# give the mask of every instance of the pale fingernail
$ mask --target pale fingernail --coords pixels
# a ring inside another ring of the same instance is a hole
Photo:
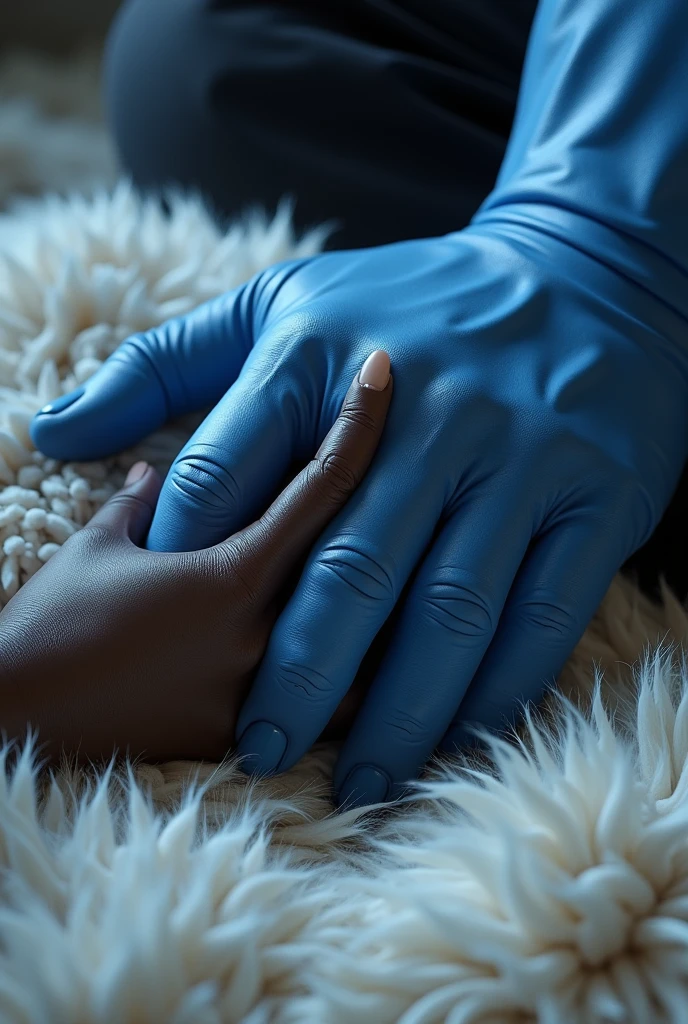
[[[125,486],[128,486],[140,480],[144,475],[148,468],[148,464],[144,461],[138,461],[130,468],[125,481]]]
[[[359,373],[358,379],[361,386],[367,387],[378,391],[382,391],[386,388],[390,375],[390,359],[388,354],[383,350],[375,350],[365,361]]]

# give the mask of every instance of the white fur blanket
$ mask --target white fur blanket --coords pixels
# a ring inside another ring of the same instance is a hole
[[[270,782],[250,783],[231,765],[133,765],[98,775],[66,766],[50,778],[40,771],[29,748],[12,774],[0,763],[0,1023],[7,1024],[292,1024],[352,1022],[419,1024],[599,1024],[680,1024],[688,1020],[688,673],[680,658],[688,617],[669,592],[658,608],[618,577],[564,671],[546,717],[526,727],[520,747],[495,742],[493,766],[436,765],[409,804],[377,820],[372,813],[332,814],[327,785],[336,748],[320,745],[291,772]],[[176,198],[169,219],[122,184],[89,198],[47,199],[9,210],[0,225],[0,606],[107,499],[139,456],[165,470],[200,416],[169,426],[127,453],[102,463],[60,464],[33,452],[26,428],[35,409],[90,375],[125,336],[192,307],[291,253],[316,251],[318,235],[296,242],[285,209],[272,224],[255,219],[221,236],[194,198]]]

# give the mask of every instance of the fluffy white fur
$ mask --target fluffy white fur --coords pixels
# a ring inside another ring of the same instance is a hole
[[[337,748],[321,745],[284,777],[256,784],[226,765],[130,765],[99,774],[66,765],[49,777],[27,746],[15,770],[5,771],[6,749],[0,756],[0,1023],[5,1024],[298,1024],[353,1021],[470,1024],[652,1024],[688,1021],[688,672],[681,655],[688,617],[669,592],[656,607],[619,576],[566,667],[540,720],[526,723],[519,746],[494,742],[493,763],[435,765],[408,804],[388,814],[332,814],[327,785]],[[0,606],[121,483],[127,466],[143,455],[164,471],[199,418],[169,426],[129,452],[98,464],[62,465],[33,452],[27,431],[30,416],[42,403],[87,378],[127,334],[191,308],[276,260],[319,247],[318,235],[296,242],[286,209],[270,224],[254,219],[221,236],[197,200],[177,198],[169,219],[122,184],[114,192],[20,206],[0,221],[0,547]]]
[[[125,470],[138,458],[145,458],[164,471],[202,415],[183,418],[119,458],[100,463],[60,465],[34,451],[27,431],[32,416],[42,405],[88,379],[126,336],[186,311],[241,282],[277,260],[317,251],[323,233],[313,232],[296,243],[291,228],[289,210],[285,205],[270,223],[256,215],[221,236],[198,200],[171,197],[172,214],[168,219],[154,201],[141,202],[124,182],[111,194],[100,191],[91,199],[74,196],[66,201],[54,197],[16,207],[16,213],[0,223],[0,301],[0,482],[6,485],[0,495],[0,585],[0,607],[123,482]]]

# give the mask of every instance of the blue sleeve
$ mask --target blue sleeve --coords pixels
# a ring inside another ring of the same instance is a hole
[[[531,32],[513,130],[496,185],[472,222],[486,226],[491,221],[546,233],[569,243],[632,282],[639,315],[688,349],[688,17],[687,0],[541,0]],[[669,327],[660,307],[675,314]]]

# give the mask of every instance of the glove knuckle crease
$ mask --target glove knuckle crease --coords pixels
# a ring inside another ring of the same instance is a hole
[[[322,573],[333,575],[351,590],[370,601],[393,606],[395,599],[394,585],[390,574],[385,568],[381,560],[349,544],[330,544],[319,556],[317,564]]]
[[[414,746],[425,743],[428,733],[427,727],[422,721],[405,711],[396,708],[384,716],[383,723],[393,734],[393,741]]]
[[[235,476],[230,470],[211,459],[204,453],[189,452],[182,456],[173,466],[170,472],[170,484],[194,502],[215,509],[225,511],[229,508],[236,508],[241,506],[241,489]]]
[[[328,678],[309,666],[294,662],[286,662],[281,664],[276,674],[276,679],[281,688],[291,695],[311,705],[327,704],[331,699],[333,691],[333,685]]]
[[[496,626],[496,619],[486,598],[473,589],[457,582],[442,581],[429,584],[422,595],[425,616],[429,618],[443,628],[467,640],[482,641],[493,636]]]
[[[541,637],[549,637],[554,640],[561,639],[567,639],[572,635],[577,633],[580,625],[578,616],[574,610],[555,598],[550,598],[544,596],[523,601],[518,608],[518,618],[528,626],[537,630]]]
[[[169,346],[159,344],[157,332],[141,332],[128,337],[114,352],[111,358],[126,365],[129,374],[133,371],[158,382],[169,414],[171,416],[175,405],[174,396],[177,389],[171,385],[172,375],[164,372],[170,365]]]
[[[116,361],[124,363],[131,368],[132,362],[143,359],[148,363],[151,361],[153,344],[151,338],[144,332],[140,332],[129,336],[122,343],[112,354]]]

